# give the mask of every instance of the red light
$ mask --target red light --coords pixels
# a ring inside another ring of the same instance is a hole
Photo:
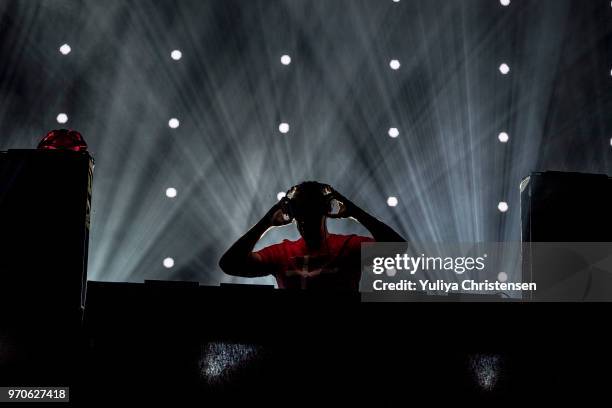
[[[74,130],[62,129],[59,129],[48,132],[38,145],[38,149],[52,150],[63,149],[61,150],[83,151],[87,151],[87,145],[84,139],[80,133]]]

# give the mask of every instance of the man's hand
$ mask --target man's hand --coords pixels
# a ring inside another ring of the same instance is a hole
[[[356,213],[357,206],[352,202],[332,188],[331,196],[331,200],[337,200],[339,207],[338,213],[334,214],[333,213],[327,214],[327,217],[332,218],[347,218],[354,217]]]
[[[286,225],[292,222],[292,218],[288,215],[284,209],[287,208],[287,200],[288,199],[284,198],[277,202],[267,213],[265,217],[268,221],[269,225],[274,227]]]

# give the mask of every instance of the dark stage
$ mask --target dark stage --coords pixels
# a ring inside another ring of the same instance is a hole
[[[59,327],[57,318],[53,325],[42,324],[25,330],[26,338],[3,336],[3,341],[12,341],[12,354],[4,357],[3,383],[70,385],[72,403],[161,402],[221,405],[309,405],[404,406],[414,404],[550,404],[607,399],[607,368],[612,361],[604,318],[611,308],[606,304],[479,302],[360,303],[359,297],[286,291],[253,287],[209,287],[177,282],[117,283],[90,282],[83,332]]]

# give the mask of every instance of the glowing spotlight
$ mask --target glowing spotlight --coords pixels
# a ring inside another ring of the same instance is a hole
[[[62,44],[59,49],[60,53],[64,55],[68,55],[71,51],[71,49],[70,45],[66,44]]]
[[[500,4],[503,6],[509,6],[511,2],[511,0],[500,0]]]
[[[277,195],[277,200],[279,201],[286,196],[286,193],[284,192],[279,192]]]
[[[393,2],[397,3],[401,1],[399,0],[393,0]]]
[[[169,198],[174,198],[177,196],[177,192],[176,188],[171,187],[166,189],[166,196]]]
[[[387,205],[390,207],[395,207],[398,205],[398,201],[397,197],[391,196],[387,198]]]
[[[58,123],[63,124],[67,123],[68,119],[68,115],[64,113],[61,113],[57,115],[56,119]]]
[[[397,274],[397,270],[396,269],[392,267],[393,268],[386,269],[386,272],[387,276],[392,277],[393,277]]]
[[[507,203],[502,201],[503,202],[499,202],[498,207],[497,207],[500,212],[507,212],[509,208],[509,207]]]
[[[170,257],[168,257],[163,260],[163,266],[168,269],[173,267],[175,262],[174,263],[174,259]]]
[[[290,128],[289,124],[287,123],[281,123],[278,128],[281,133],[285,134],[289,132]]]
[[[397,138],[399,135],[399,130],[397,128],[393,127],[388,130],[388,135],[392,138]]]
[[[173,60],[177,61],[181,59],[182,57],[182,52],[179,50],[173,50],[170,55]]]
[[[506,282],[508,280],[508,276],[506,272],[499,272],[498,277],[497,275],[497,280],[500,282]]]
[[[509,135],[505,132],[500,132],[498,136],[498,140],[502,143],[507,143],[509,140]]]
[[[510,72],[510,68],[508,64],[504,63],[502,63],[499,67],[499,71],[500,71],[502,75],[506,75]]]
[[[180,125],[180,123],[178,119],[176,118],[171,118],[168,123],[168,126],[171,128],[175,129],[179,127]]]
[[[281,64],[285,65],[289,65],[290,64],[292,60],[290,56],[288,55],[282,55],[280,59],[281,63]]]
[[[389,64],[390,68],[394,70],[398,70],[399,69],[401,65],[399,61],[395,59],[392,59]]]
[[[612,147],[612,137],[610,140],[610,144]]]

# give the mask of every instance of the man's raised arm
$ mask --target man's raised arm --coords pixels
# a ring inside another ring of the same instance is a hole
[[[259,256],[253,250],[256,244],[266,231],[272,227],[285,225],[291,222],[291,219],[286,218],[282,210],[280,200],[265,214],[263,218],[259,221],[231,246],[220,259],[219,265],[222,270],[229,275],[245,277],[252,277],[267,276],[269,272]]]
[[[340,202],[340,210],[338,214],[330,217],[335,218],[353,218],[363,225],[372,235],[374,239],[379,242],[406,242],[405,239],[389,226],[368,213],[346,198],[336,191],[332,192],[334,198]]]

